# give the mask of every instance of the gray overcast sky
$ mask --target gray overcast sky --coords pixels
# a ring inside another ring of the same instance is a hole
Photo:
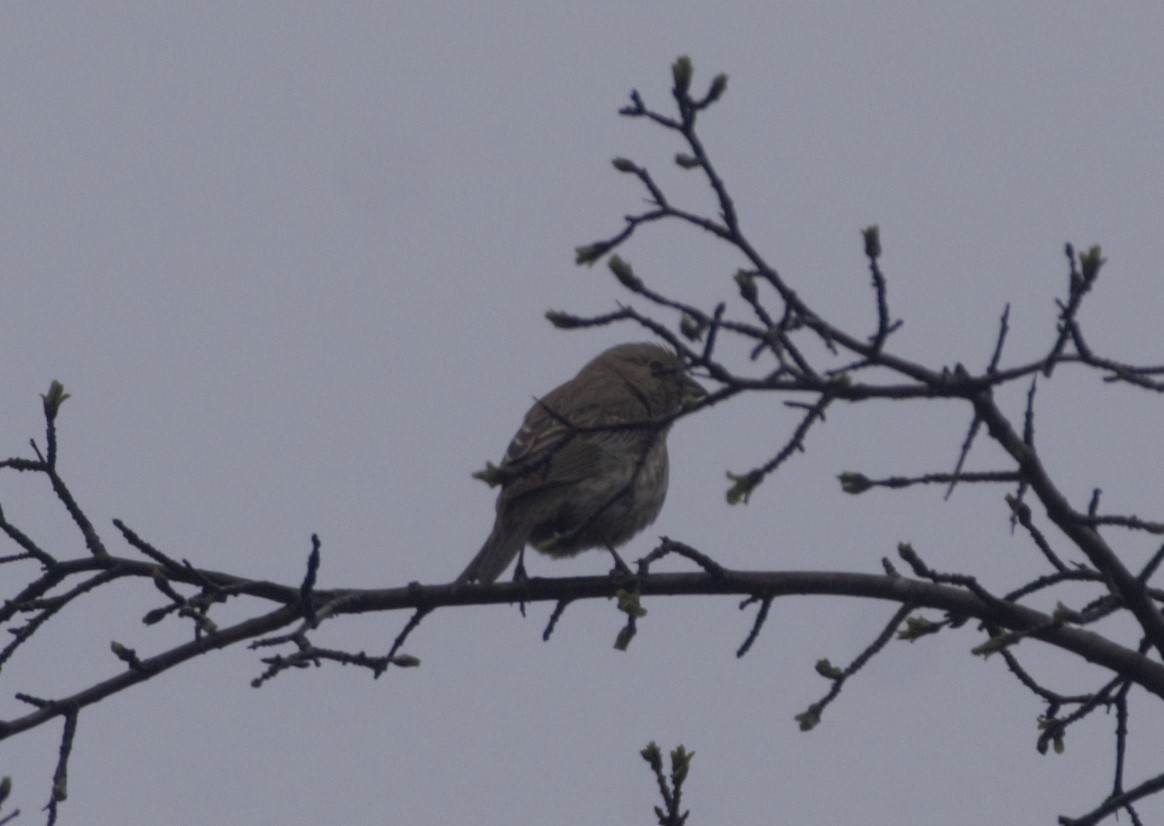
[[[1129,360],[1158,363],[1164,187],[1164,5],[1015,3],[438,4],[431,3],[6,4],[0,8],[0,454],[25,456],[41,429],[39,395],[57,378],[73,393],[61,416],[61,470],[116,552],[115,516],[170,554],[210,568],[298,582],[313,531],[324,541],[323,586],[385,586],[450,580],[477,549],[492,523],[493,494],[468,474],[501,454],[528,405],[608,343],[644,337],[637,328],[561,334],[541,318],[547,308],[603,313],[627,297],[603,267],[574,268],[572,247],[615,232],[643,195],[608,159],[623,154],[651,167],[667,190],[694,208],[712,208],[704,186],[668,162],[678,147],[671,135],[615,115],[632,86],[665,108],[672,60],[689,53],[700,85],[722,70],[732,81],[702,132],[754,241],[821,313],[864,332],[873,318],[858,230],[880,223],[894,314],[907,321],[894,346],[932,365],[986,363],[1004,303],[1012,302],[1010,359],[1030,358],[1047,348],[1066,279],[1062,243],[1102,243],[1109,262],[1082,318],[1095,348]],[[407,646],[424,664],[380,679],[336,667],[284,675],[258,692],[247,685],[261,668],[253,651],[212,654],[82,714],[62,824],[651,823],[656,791],[637,751],[650,740],[697,751],[687,795],[693,824],[1042,823],[1092,808],[1110,786],[1113,719],[1101,716],[1070,733],[1064,756],[1035,753],[1037,703],[996,661],[970,657],[975,632],[889,646],[806,736],[791,719],[828,687],[811,669],[819,656],[845,663],[869,641],[894,606],[791,598],[776,604],[765,632],[747,659],[733,657],[751,622],[731,600],[653,601],[629,653],[610,649],[621,621],[611,605],[572,606],[549,645],[539,639],[548,608],[450,610],[428,618]],[[671,437],[673,489],[659,523],[625,551],[635,559],[662,533],[686,540],[734,568],[876,570],[907,539],[937,568],[976,574],[990,587],[1034,574],[1040,560],[1025,538],[1009,535],[999,489],[844,497],[836,472],[909,473],[951,468],[969,415],[954,405],[839,409],[798,458],[740,509],[724,504],[725,470],[749,470],[783,444],[798,414],[754,398],[682,422]],[[1099,485],[1111,510],[1159,517],[1155,400],[1066,375],[1041,390],[1040,441],[1077,506]],[[24,712],[13,692],[59,696],[117,672],[110,639],[152,654],[186,638],[188,627],[138,622],[159,597],[136,582],[77,605],[2,672],[0,718]],[[699,304],[732,297],[736,258],[704,236],[660,227],[623,251],[652,286]],[[83,547],[42,479],[2,475],[0,501],[11,520],[64,556]],[[52,726],[3,743],[0,763],[30,824],[47,796],[60,727]],[[1128,782],[1159,773],[1159,705],[1143,701],[1133,709]],[[333,624],[319,640],[380,653],[405,618],[381,616]],[[1064,692],[1092,690],[1100,678],[1032,645],[1029,663]],[[598,573],[608,561],[586,554],[569,562],[532,559],[536,574]],[[985,445],[970,464],[994,468],[998,454]],[[1161,802],[1143,808],[1147,823],[1164,818]],[[1150,546],[1128,543],[1128,559],[1143,559]]]

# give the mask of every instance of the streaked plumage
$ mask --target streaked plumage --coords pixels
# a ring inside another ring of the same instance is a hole
[[[527,543],[552,556],[570,556],[590,548],[617,548],[655,520],[662,507],[668,484],[668,460],[665,442],[670,423],[652,426],[649,422],[678,413],[684,405],[705,395],[704,389],[687,375],[682,360],[671,351],[652,342],[613,346],[588,363],[575,377],[534,403],[510,444],[499,470],[502,480],[494,527],[486,542],[457,581],[494,582]],[[617,429],[600,428],[635,424],[641,425]]]

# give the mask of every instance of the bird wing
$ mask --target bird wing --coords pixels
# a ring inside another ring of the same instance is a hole
[[[510,484],[524,488],[548,484],[569,484],[586,478],[599,468],[606,452],[603,438],[613,434],[572,432],[566,424],[553,419],[543,412],[535,417],[535,408],[508,448],[502,467],[520,474]]]

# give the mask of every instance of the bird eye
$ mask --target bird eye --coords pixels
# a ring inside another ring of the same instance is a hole
[[[666,372],[663,363],[657,360],[652,360],[648,366],[653,376],[659,376]]]

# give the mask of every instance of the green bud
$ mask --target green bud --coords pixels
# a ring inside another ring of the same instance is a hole
[[[983,643],[971,649],[972,654],[986,658],[1010,646],[1015,641],[1013,637],[1007,634],[1000,634],[990,638]]]
[[[486,483],[489,487],[494,487],[502,483],[502,480],[499,467],[490,461],[487,461],[485,468],[471,474],[472,478],[480,480]]]
[[[1031,518],[1031,509],[1026,503],[1011,494],[1006,494],[1005,500],[1013,515],[1019,522],[1024,524]]]
[[[688,314],[684,313],[680,321],[680,331],[683,336],[689,340],[694,341],[698,341],[702,339],[706,324]]]
[[[897,632],[898,639],[912,642],[924,636],[938,632],[941,626],[930,621],[923,617],[917,617],[911,616],[906,619],[906,628]]]
[[[872,483],[864,474],[849,472],[843,472],[837,477],[841,485],[843,492],[853,495],[857,495],[865,492],[874,487]]]
[[[694,755],[694,752],[688,752],[681,744],[675,749],[670,754],[672,765],[671,780],[673,788],[678,788],[685,780],[689,772],[691,759]]]
[[[629,615],[638,618],[646,617],[647,610],[642,607],[638,593],[627,591],[623,589],[619,589],[616,593],[617,604],[618,610]]]
[[[545,318],[555,327],[559,329],[571,329],[582,326],[581,322],[577,317],[561,311],[550,310],[545,313]]]
[[[835,680],[843,675],[843,670],[835,666],[826,658],[822,658],[816,662],[815,669],[817,673],[826,678]]]
[[[794,716],[798,724],[801,731],[810,731],[819,724],[821,719],[819,711],[814,707]]]
[[[586,265],[591,266],[599,260],[609,249],[609,244],[602,242],[597,242],[593,244],[575,247],[575,263],[578,265]]]
[[[115,641],[111,641],[110,646],[111,650],[117,657],[128,665],[132,670],[142,670],[142,664],[135,650]]]
[[[710,86],[707,98],[708,103],[714,102],[720,98],[727,87],[728,75],[721,73],[715,76]]]
[[[878,225],[871,225],[862,231],[865,255],[871,259],[876,259],[880,257],[882,251],[879,236],[879,229]]]
[[[70,397],[69,394],[65,393],[62,385],[59,381],[53,380],[50,385],[49,393],[41,395],[45,416],[51,422],[55,419],[64,400]]]
[[[680,94],[686,94],[689,90],[693,72],[693,66],[689,57],[684,55],[679,57],[672,66],[672,71],[675,91]]]
[[[1086,284],[1090,284],[1097,276],[1100,269],[1106,261],[1101,254],[1101,249],[1100,245],[1094,245],[1086,253],[1079,253],[1079,260],[1083,279]]]
[[[617,255],[613,255],[607,263],[611,271],[623,286],[633,291],[641,289],[642,285],[641,280],[634,274],[630,264],[626,262]]]
[[[746,505],[751,493],[759,483],[761,477],[754,472],[742,475],[736,475],[729,471],[726,475],[733,484],[726,493],[726,498],[729,505],[733,506],[742,502]]]
[[[741,296],[746,300],[753,303],[757,297],[757,290],[754,277],[750,274],[740,269],[733,277],[740,289]]]

